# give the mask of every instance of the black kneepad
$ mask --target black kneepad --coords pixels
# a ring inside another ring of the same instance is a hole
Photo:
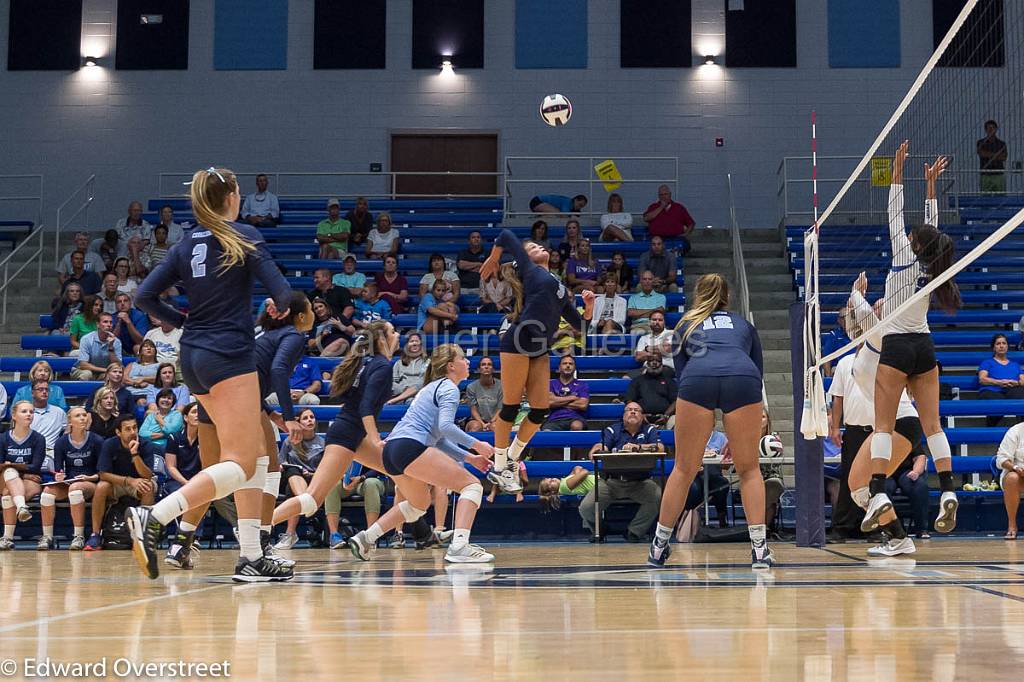
[[[550,411],[549,408],[532,408],[528,411],[527,418],[530,422],[541,426],[545,421]]]
[[[519,411],[519,405],[515,405],[503,404],[499,412],[499,418],[505,422],[514,423]]]

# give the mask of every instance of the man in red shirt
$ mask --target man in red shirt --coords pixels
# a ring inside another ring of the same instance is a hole
[[[666,185],[661,185],[658,189],[658,201],[650,205],[643,214],[643,218],[648,225],[649,237],[657,235],[666,239],[678,239],[691,233],[695,226],[695,222],[685,207],[681,203],[673,201],[670,188]]]

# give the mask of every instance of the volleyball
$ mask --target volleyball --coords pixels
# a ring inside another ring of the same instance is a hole
[[[770,434],[761,438],[759,445],[759,451],[760,457],[772,458],[776,457],[780,457],[783,453],[784,448],[782,443],[778,436],[774,434]]]
[[[545,96],[540,107],[540,114],[545,123],[550,126],[555,127],[567,124],[571,118],[572,112],[572,106],[569,100],[563,95],[555,93]]]

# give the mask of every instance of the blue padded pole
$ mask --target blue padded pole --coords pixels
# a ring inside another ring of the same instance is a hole
[[[808,441],[801,435],[801,423],[803,408],[803,378],[805,370],[805,361],[803,352],[804,322],[805,312],[803,302],[793,302],[790,308],[794,425],[794,442],[796,493],[796,544],[800,547],[823,547],[825,543],[823,449],[820,439]]]

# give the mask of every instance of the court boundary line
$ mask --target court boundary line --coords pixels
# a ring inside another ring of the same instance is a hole
[[[1024,602],[1024,597],[1010,594],[996,590],[991,589],[977,585],[963,585],[964,588],[979,592],[1020,602]]]

